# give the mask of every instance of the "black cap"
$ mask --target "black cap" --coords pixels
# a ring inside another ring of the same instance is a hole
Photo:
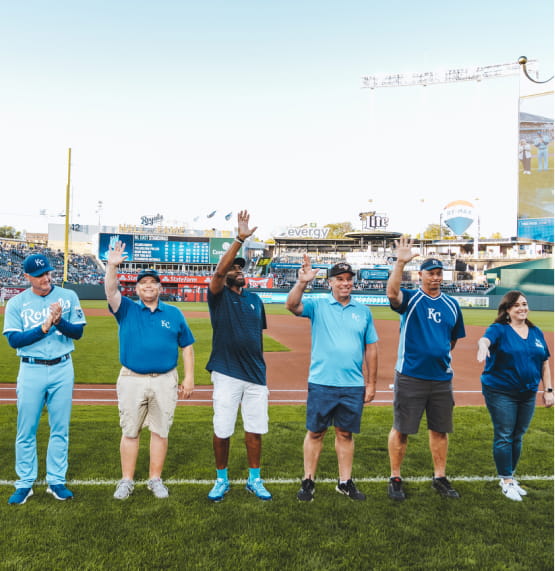
[[[156,270],[149,268],[140,271],[137,277],[137,283],[142,279],[149,276],[154,278],[159,284],[161,282],[160,278]]]
[[[241,257],[238,257],[233,260],[232,265],[233,266],[238,265],[242,270],[246,265],[246,261],[245,259]]]
[[[420,271],[425,270],[429,271],[438,268],[443,269],[443,263],[439,260],[435,258],[428,258],[422,262],[421,266],[420,267]]]
[[[355,273],[352,269],[351,265],[345,262],[340,262],[332,267],[330,271],[330,277],[333,277],[339,275],[343,273],[350,273],[351,275],[355,275]]]

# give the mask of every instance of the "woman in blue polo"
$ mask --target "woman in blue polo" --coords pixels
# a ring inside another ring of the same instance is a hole
[[[514,475],[522,451],[522,440],[534,415],[537,391],[541,380],[544,389],[543,398],[544,404],[549,407],[553,405],[553,397],[549,359],[550,354],[542,332],[528,318],[528,304],[525,296],[519,291],[514,290],[504,295],[498,308],[498,315],[494,323],[488,327],[483,337],[479,340],[477,358],[479,362],[485,361],[485,367],[481,378],[483,394],[492,420],[494,431],[493,454],[503,494],[511,500],[520,501],[527,492],[519,484]]]

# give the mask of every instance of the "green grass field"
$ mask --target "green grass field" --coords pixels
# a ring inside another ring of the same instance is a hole
[[[390,501],[385,491],[388,473],[387,436],[391,423],[391,407],[366,407],[361,434],[357,436],[353,476],[368,498],[366,502],[352,502],[334,491],[337,468],[332,436],[327,436],[319,467],[315,502],[301,505],[295,498],[302,474],[302,442],[304,435],[304,406],[270,406],[270,431],[263,441],[263,476],[275,499],[262,503],[243,489],[247,471],[240,420],[232,442],[230,468],[233,487],[223,503],[214,505],[205,498],[214,476],[211,407],[177,407],[164,474],[171,491],[168,500],[155,500],[143,484],[148,474],[148,437],[143,439],[136,477],[141,482],[130,499],[121,503],[111,498],[120,473],[118,407],[75,406],[72,417],[69,480],[76,497],[71,501],[59,503],[45,493],[44,463],[48,426],[45,414],[38,435],[40,472],[34,495],[24,506],[8,506],[6,501],[13,489],[16,406],[8,404],[0,406],[1,450],[0,479],[2,522],[0,570],[148,570],[152,569],[247,570],[488,570],[552,570],[553,562],[553,410],[539,407],[527,436],[518,474],[530,493],[520,504],[502,497],[491,458],[491,423],[485,407],[462,407],[455,410],[455,432],[452,436],[448,472],[462,498],[456,501],[443,499],[430,486],[431,466],[425,430],[411,438],[404,466],[408,497],[401,505]],[[119,369],[117,326],[112,316],[89,316],[85,336],[77,344],[74,361],[79,382],[114,383]],[[204,368],[208,355],[211,331],[208,320],[200,315],[188,320],[196,337],[196,382],[210,382]],[[5,340],[0,345],[0,379],[15,381],[19,361]],[[486,327],[495,317],[494,310],[464,310],[466,324]],[[553,331],[553,314],[534,313],[531,317],[544,331]],[[375,319],[397,319],[397,315],[387,308],[372,308]],[[206,304],[175,304],[187,311],[206,312]],[[281,305],[266,306],[268,314],[287,313]],[[265,349],[287,350],[268,337]],[[104,302],[83,302],[84,307],[106,307]]]
[[[455,410],[455,433],[451,436],[449,475],[462,497],[459,501],[442,498],[430,486],[431,465],[425,429],[411,438],[404,466],[408,497],[404,503],[394,503],[386,497],[388,469],[386,441],[392,417],[391,407],[366,407],[361,432],[357,437],[353,475],[368,501],[356,503],[335,492],[336,461],[332,437],[328,434],[320,461],[315,500],[305,505],[294,498],[302,475],[302,443],[304,432],[304,406],[282,406],[270,408],[270,432],[264,437],[263,476],[274,498],[270,503],[260,501],[245,491],[246,463],[240,423],[232,441],[230,467],[233,488],[221,504],[211,504],[206,497],[213,475],[211,407],[178,407],[164,474],[171,493],[167,500],[157,500],[146,490],[148,437],[143,439],[136,477],[140,482],[130,499],[122,502],[111,498],[119,475],[119,427],[116,407],[76,406],[72,416],[69,480],[76,499],[60,503],[45,493],[45,483],[36,483],[34,496],[23,506],[7,506],[6,499],[12,491],[16,413],[14,404],[0,406],[0,426],[2,431],[0,477],[2,535],[0,568],[14,570],[145,570],[150,569],[259,570],[553,570],[553,410],[539,408],[527,434],[518,474],[530,494],[520,503],[502,498],[491,456],[491,423],[484,407],[462,407]],[[48,428],[45,417],[39,430],[40,479],[44,479],[44,455]]]
[[[120,367],[118,353],[117,323],[112,316],[89,316],[87,318],[87,325],[82,339],[76,342],[76,349],[73,355],[77,384],[111,384],[116,382]],[[211,327],[208,319],[199,313],[208,311],[207,303],[175,303],[183,310],[189,312],[198,312],[200,317],[187,318],[196,340],[195,346],[195,383],[199,385],[210,385],[209,373],[204,369],[210,353]],[[15,382],[20,361],[4,339],[0,344],[0,382]],[[497,315],[495,310],[463,309],[465,324],[487,327]],[[530,317],[543,331],[553,331],[553,312],[531,312]],[[386,307],[371,307],[375,319],[398,320],[398,315]],[[264,347],[266,351],[287,351],[285,347],[265,334]],[[266,306],[267,314],[289,315],[282,304],[271,304]],[[83,301],[83,308],[99,308],[106,309],[106,301]],[[4,316],[0,314],[0,326],[3,330]],[[181,356],[178,369],[182,372]]]

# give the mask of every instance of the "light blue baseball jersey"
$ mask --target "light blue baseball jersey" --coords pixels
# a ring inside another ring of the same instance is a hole
[[[351,299],[345,307],[330,294],[322,298],[303,299],[303,310],[300,316],[311,319],[312,331],[312,344],[311,359],[308,382],[327,386],[344,387],[365,386],[362,369],[366,345],[376,343],[378,339],[371,313],[368,307]]]
[[[5,312],[4,327],[3,334],[14,332],[23,333],[41,326],[48,314],[50,305],[58,301],[62,308],[62,319],[76,325],[86,325],[86,320],[77,295],[73,290],[52,286],[51,292],[44,296],[37,295],[29,288],[9,300]],[[55,359],[73,351],[74,347],[73,339],[65,335],[53,325],[47,334],[38,340],[28,345],[18,348],[16,352],[18,356],[32,357],[47,360]]]
[[[443,293],[436,297],[432,297],[426,294],[420,288],[416,290],[401,289],[404,297],[399,308],[391,308],[401,314],[398,357],[395,369],[400,373],[407,376],[426,380],[443,381],[448,381],[452,379],[453,373],[451,366],[451,342],[466,336],[465,332],[462,313],[458,303],[455,299]]]

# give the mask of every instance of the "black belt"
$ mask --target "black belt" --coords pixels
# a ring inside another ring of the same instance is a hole
[[[70,353],[62,356],[54,359],[48,360],[39,359],[32,357],[22,357],[21,360],[23,363],[36,364],[51,366],[67,360],[70,358]]]

